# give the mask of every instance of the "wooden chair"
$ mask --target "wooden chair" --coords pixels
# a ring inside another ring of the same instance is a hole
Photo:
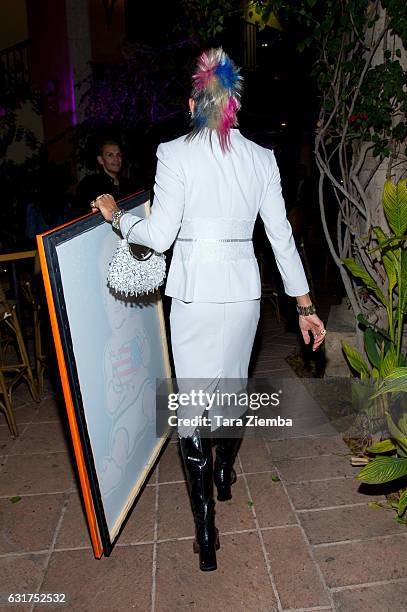
[[[32,286],[31,282],[27,280],[23,283],[22,290],[23,294],[30,305],[32,310],[33,337],[34,357],[35,366],[34,367],[37,389],[38,396],[41,397],[44,390],[44,372],[47,365],[47,357],[43,352],[43,346],[41,328],[41,305]]]
[[[28,354],[18,318],[16,314],[16,306],[9,304],[5,297],[3,290],[0,287],[0,393],[1,397],[0,404],[0,409],[4,412],[7,424],[13,436],[18,436],[18,429],[13,411],[12,402],[12,395],[13,389],[17,382],[24,379],[28,385],[32,397],[34,401],[40,401],[38,390],[31,368]],[[11,355],[10,348],[15,348]]]

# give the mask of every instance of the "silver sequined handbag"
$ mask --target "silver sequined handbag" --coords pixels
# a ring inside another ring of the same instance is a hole
[[[134,226],[144,219],[140,219],[131,226],[125,238],[121,239],[110,263],[107,280],[108,285],[114,292],[132,296],[147,294],[154,291],[163,284],[166,274],[165,255],[156,252],[152,249],[133,244],[129,245],[128,238]]]

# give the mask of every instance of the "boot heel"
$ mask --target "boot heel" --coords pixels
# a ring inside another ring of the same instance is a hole
[[[193,544],[193,549],[195,553],[199,553],[199,566],[201,571],[213,571],[217,570],[216,549],[217,551],[220,547],[218,531],[216,528],[216,535],[215,546],[211,545],[199,545],[195,540]]]

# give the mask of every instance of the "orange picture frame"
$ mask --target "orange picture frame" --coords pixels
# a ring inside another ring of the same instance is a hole
[[[99,213],[91,213],[37,236],[38,249],[48,308],[66,410],[77,469],[93,551],[96,558],[110,554],[122,526],[155,463],[166,440],[165,436],[159,438],[153,451],[146,460],[144,468],[137,478],[122,512],[112,530],[107,529],[101,508],[101,498],[95,478],[94,462],[85,423],[78,409],[78,384],[75,384],[75,357],[72,353],[72,345],[66,331],[66,322],[62,323],[61,318],[64,307],[64,299],[57,273],[58,267],[57,246],[59,242],[83,232],[87,232],[105,222]],[[163,377],[171,379],[171,372],[163,309],[160,293],[156,292],[155,305],[162,347]],[[145,215],[149,215],[149,192],[143,191],[126,198],[119,203],[120,208],[131,211],[137,206],[145,208]]]

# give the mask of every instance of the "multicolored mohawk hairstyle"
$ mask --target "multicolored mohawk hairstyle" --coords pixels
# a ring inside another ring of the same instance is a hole
[[[191,96],[195,103],[194,112],[191,121],[193,130],[188,134],[187,139],[191,140],[202,133],[205,127],[216,131],[218,135],[221,148],[224,152],[230,148],[230,129],[238,125],[236,114],[240,107],[243,77],[239,74],[240,70],[221,48],[212,48],[202,53],[197,62],[196,70],[192,77],[193,85]]]

